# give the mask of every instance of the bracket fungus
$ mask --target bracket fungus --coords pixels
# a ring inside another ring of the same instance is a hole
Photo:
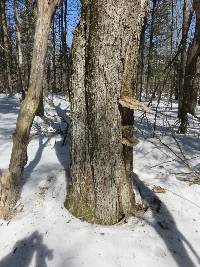
[[[143,103],[139,101],[132,97],[127,96],[123,96],[123,97],[119,99],[119,103],[123,108],[127,108],[131,110],[141,109],[145,111],[149,111],[148,107]]]
[[[133,127],[128,125],[126,126],[122,126],[122,138],[121,143],[126,146],[132,147],[138,144],[139,142],[139,140],[134,136],[133,131]]]

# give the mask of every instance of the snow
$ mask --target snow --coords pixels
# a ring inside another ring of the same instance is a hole
[[[23,176],[21,198],[17,205],[18,214],[9,222],[0,220],[0,267],[127,267],[131,266],[142,267],[151,267],[155,266],[164,267],[200,267],[200,184],[189,184],[193,179],[194,174],[192,170],[200,171],[200,132],[198,119],[190,116],[189,136],[176,135],[177,126],[176,119],[177,105],[173,102],[173,111],[169,110],[168,100],[162,99],[159,109],[159,117],[157,121],[156,138],[149,134],[153,124],[156,105],[156,101],[147,115],[148,124],[146,118],[141,122],[142,112],[136,112],[136,130],[140,143],[135,147],[134,156],[134,178],[145,203],[149,207],[145,213],[141,213],[137,218],[130,218],[127,223],[113,226],[101,226],[89,224],[73,217],[64,207],[67,186],[66,167],[69,160],[68,139],[63,146],[63,136],[58,133],[66,134],[69,120],[69,106],[64,97],[54,97],[53,102],[49,98],[46,104],[46,117],[45,121],[37,117],[34,122],[30,143],[28,147],[28,163]],[[15,128],[16,117],[19,110],[19,96],[9,98],[4,95],[0,95],[0,167],[4,172],[8,167],[12,144],[12,134]],[[151,189],[155,186],[160,186],[165,189],[165,193],[156,193]],[[172,127],[169,129],[166,117]],[[178,147],[183,151],[184,157]],[[183,163],[183,158],[188,164]],[[64,116],[62,123],[60,118]],[[161,144],[160,140],[167,145]],[[197,114],[199,117],[200,109]],[[184,179],[189,181],[180,181]]]

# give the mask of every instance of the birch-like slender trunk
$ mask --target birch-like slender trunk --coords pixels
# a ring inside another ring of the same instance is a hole
[[[13,146],[8,173],[5,175],[0,177],[0,216],[6,218],[10,216],[19,197],[20,189],[20,183],[24,168],[27,161],[27,148],[29,141],[29,137],[32,124],[41,99],[44,70],[44,64],[46,55],[49,31],[51,23],[51,19],[56,6],[60,0],[55,0],[50,2],[47,0],[38,0],[38,9],[36,26],[35,30],[33,54],[31,66],[30,86],[25,98],[21,106],[17,121],[16,129],[13,135]]]

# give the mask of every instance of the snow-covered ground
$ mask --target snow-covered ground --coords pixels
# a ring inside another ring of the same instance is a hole
[[[136,112],[137,135],[141,141],[135,148],[134,155],[134,172],[135,181],[145,202],[149,207],[145,213],[137,218],[132,218],[125,224],[113,226],[102,226],[92,225],[72,217],[63,205],[66,194],[66,168],[68,160],[68,139],[63,146],[63,139],[56,132],[67,132],[67,123],[60,123],[60,117],[64,117],[64,121],[68,120],[65,114],[68,106],[63,97],[56,97],[53,102],[49,100],[46,104],[46,118],[44,122],[38,117],[34,122],[31,140],[28,149],[28,161],[23,178],[21,198],[18,204],[18,213],[11,221],[7,222],[0,220],[0,267],[113,267],[169,267],[200,267],[200,187],[198,183],[197,174],[200,170],[200,132],[198,119],[190,117],[190,134],[186,136],[176,135],[177,125],[176,121],[177,105],[173,104],[173,110],[169,110],[167,102],[163,99],[159,108],[155,138],[152,138],[156,101],[149,113],[144,117],[142,112]],[[4,172],[8,167],[12,144],[12,136],[19,107],[19,99],[15,97],[9,98],[0,94],[0,167]],[[160,193],[155,192],[159,185],[166,192]]]

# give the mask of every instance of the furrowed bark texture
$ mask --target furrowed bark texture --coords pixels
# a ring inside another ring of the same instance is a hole
[[[72,57],[71,100],[71,114],[72,118],[71,137],[71,183],[66,201],[66,207],[75,215],[89,221],[104,224],[114,224],[127,214],[135,212],[135,204],[132,186],[132,148],[121,144],[124,126],[132,136],[133,114],[133,110],[121,107],[118,103],[119,99],[125,97],[133,97],[134,89],[136,85],[138,48],[139,48],[139,38],[145,14],[145,1],[134,1],[130,0],[124,1],[104,0],[100,1],[94,0],[88,1],[83,1],[81,22],[74,34]]]
[[[31,73],[30,80],[30,86],[27,94],[21,106],[17,121],[16,130],[13,136],[13,145],[11,157],[9,167],[8,174],[4,176],[0,177],[0,216],[5,218],[9,217],[11,212],[17,201],[19,197],[20,187],[20,182],[23,171],[27,161],[27,146],[29,142],[29,136],[32,124],[34,117],[39,105],[42,92],[42,86],[44,70],[44,63],[47,49],[48,35],[50,27],[51,19],[53,12],[58,1],[54,1],[49,4],[47,0],[39,0],[38,3],[38,16],[36,25],[36,29],[34,39],[34,43],[32,63]]]

